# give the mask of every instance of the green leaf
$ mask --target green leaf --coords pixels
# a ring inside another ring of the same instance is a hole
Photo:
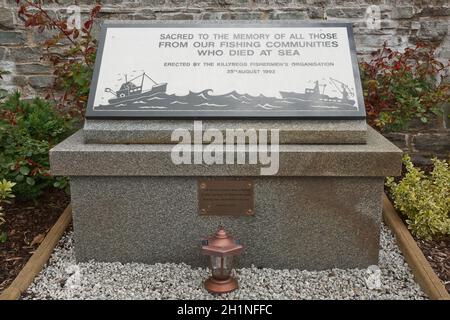
[[[19,171],[22,175],[26,175],[25,176],[29,174],[30,170],[30,168],[26,166],[21,166],[23,167],[20,167]]]
[[[18,182],[22,182],[24,179],[24,175],[20,174],[18,174],[15,178],[16,181]]]
[[[31,177],[26,177],[26,183],[31,186],[35,185],[35,179],[34,179]]]
[[[5,243],[7,240],[7,233],[5,232],[1,232],[0,235],[0,243]]]
[[[422,123],[427,123],[428,122],[428,118],[426,117],[421,117],[420,119]]]

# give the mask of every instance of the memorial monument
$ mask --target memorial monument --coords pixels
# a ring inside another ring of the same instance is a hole
[[[70,176],[76,257],[80,262],[87,260],[154,263],[161,262],[182,262],[201,267],[207,263],[201,253],[201,240],[222,225],[242,242],[246,248],[239,260],[239,266],[250,266],[315,270],[333,268],[364,268],[378,262],[382,196],[384,177],[401,174],[401,151],[365,123],[365,112],[351,23],[307,23],[291,21],[153,22],[122,21],[103,23],[84,128],[51,150],[50,154],[52,174]]]

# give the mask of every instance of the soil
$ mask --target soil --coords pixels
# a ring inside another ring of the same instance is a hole
[[[14,279],[37,248],[56,221],[70,202],[70,196],[60,189],[49,189],[38,199],[34,201],[16,201],[11,204],[3,205],[5,214],[6,222],[0,229],[7,232],[7,238],[6,242],[0,244],[0,293],[9,286]]]
[[[435,272],[438,276],[443,282],[448,292],[450,293],[450,236],[440,240],[424,240],[418,239],[414,237],[419,247],[423,252],[427,260],[430,264]]]

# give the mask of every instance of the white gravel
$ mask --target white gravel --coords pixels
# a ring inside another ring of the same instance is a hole
[[[160,264],[148,265],[136,263],[129,264],[88,262],[76,264],[73,252],[72,233],[66,234],[53,254],[48,265],[39,275],[23,297],[25,299],[426,299],[425,295],[415,282],[409,268],[395,243],[395,238],[387,227],[383,226],[382,231],[379,269],[374,266],[367,270],[351,269],[347,270],[337,269],[322,271],[281,270],[250,268],[238,269],[236,273],[241,287],[230,294],[219,296],[210,295],[201,284],[209,275],[208,270],[201,268],[194,268],[185,264]],[[381,277],[376,277],[381,271]]]

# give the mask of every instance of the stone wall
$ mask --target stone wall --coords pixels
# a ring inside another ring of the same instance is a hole
[[[383,135],[404,151],[411,155],[414,162],[422,164],[429,164],[432,157],[436,156],[439,158],[450,160],[450,129],[443,125],[441,118],[436,120],[433,124],[426,126],[419,124],[413,125],[410,130],[399,132],[386,133]],[[446,109],[448,113],[448,107]]]
[[[430,41],[437,45],[439,58],[450,59],[450,0],[359,0],[355,1],[337,0],[131,0],[127,1],[113,0],[103,0],[102,19],[160,20],[165,19],[188,20],[202,19],[243,20],[256,19],[260,20],[275,19],[346,21],[353,21],[358,52],[362,60],[372,51],[379,48],[385,41],[393,48],[403,48],[420,40]],[[26,95],[31,96],[40,94],[44,88],[52,82],[51,67],[40,59],[41,55],[40,42],[48,36],[23,27],[16,14],[17,6],[14,0],[0,0],[0,68],[8,70],[12,73],[6,77],[1,86],[11,89],[18,88]],[[418,160],[433,154],[448,156],[450,148],[449,123],[445,119],[440,119],[431,127],[417,127],[409,132],[390,135],[393,141],[405,150],[417,155]],[[47,5],[57,14],[66,14],[69,5],[79,5],[82,14],[86,14],[91,6],[93,0],[59,0],[60,4]]]

